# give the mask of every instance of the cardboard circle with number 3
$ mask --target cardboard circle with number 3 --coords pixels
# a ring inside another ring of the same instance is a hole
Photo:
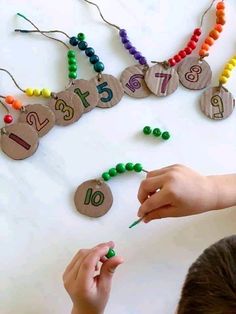
[[[235,105],[235,100],[232,94],[224,88],[216,87],[212,87],[205,91],[202,96],[200,100],[200,106],[203,113],[209,118],[215,120],[221,120],[226,118],[231,115],[234,109]]]
[[[56,124],[62,126],[66,126],[71,124],[79,120],[83,113],[84,109],[77,95],[72,92],[66,91],[61,91],[63,92],[56,93],[54,98],[51,99],[48,104],[50,108],[54,113],[56,118]]]
[[[112,193],[109,186],[105,182],[96,180],[88,180],[83,183],[78,187],[74,196],[74,202],[77,210],[82,214],[87,216],[96,218],[104,215],[108,212],[111,207],[113,202],[113,198]]]
[[[166,69],[160,64],[156,64],[148,69],[145,76],[145,80],[148,87],[151,91],[151,92],[157,96],[164,97],[162,96],[167,96],[175,92],[179,85],[179,78],[178,74],[174,68],[172,67]]]
[[[96,76],[90,81],[92,82],[96,85],[97,91],[99,95],[99,100],[97,106],[97,107],[102,108],[110,108],[114,106],[119,103],[122,98],[124,94],[124,91],[122,86],[119,80],[113,76],[111,75],[105,74],[101,74],[101,78],[100,79]]]
[[[16,124],[9,125],[5,127],[6,134],[1,134],[1,147],[3,152],[11,158],[17,160],[22,160],[27,158],[33,155],[37,149],[39,143],[38,138],[38,134],[34,128],[27,124],[23,123],[14,123]]]

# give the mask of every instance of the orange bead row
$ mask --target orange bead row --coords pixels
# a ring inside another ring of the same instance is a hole
[[[5,102],[13,107],[14,109],[19,110],[23,107],[23,105],[21,101],[17,100],[12,96],[6,96],[5,98]]]
[[[225,6],[224,1],[221,1],[217,4],[216,9],[216,24],[213,29],[214,30],[211,30],[207,38],[206,38],[199,51],[199,56],[203,58],[204,57],[207,55],[210,48],[219,37],[221,32],[223,31],[223,26],[225,23]]]

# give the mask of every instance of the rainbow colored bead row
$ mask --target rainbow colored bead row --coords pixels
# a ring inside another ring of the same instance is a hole
[[[108,181],[113,177],[118,176],[116,175],[124,173],[127,171],[131,171],[140,172],[143,170],[143,166],[139,163],[134,164],[130,162],[125,164],[121,163],[117,164],[116,167],[112,168],[110,168],[106,173],[105,171],[102,175],[102,177],[104,181]]]

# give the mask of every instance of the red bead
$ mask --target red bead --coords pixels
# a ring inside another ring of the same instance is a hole
[[[182,59],[182,57],[178,54],[174,56],[174,59],[177,63],[181,61]]]
[[[190,42],[189,40],[188,47],[190,47],[192,50],[196,48],[196,43],[195,42],[191,40]]]
[[[200,28],[196,28],[194,31],[194,35],[199,36],[201,35],[201,29]]]
[[[182,59],[186,57],[187,54],[185,50],[181,50],[178,54],[180,55]]]
[[[13,120],[13,119],[12,115],[8,114],[4,116],[4,121],[6,124],[10,124]]]
[[[168,60],[169,65],[171,66],[175,66],[176,65],[176,61],[172,58]]]
[[[199,36],[195,35],[194,34],[191,38],[191,41],[193,41],[197,43],[199,39]]]
[[[189,55],[192,53],[192,48],[188,47],[187,46],[184,50],[188,56]]]

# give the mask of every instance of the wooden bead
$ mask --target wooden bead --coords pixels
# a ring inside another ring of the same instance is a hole
[[[223,30],[223,28],[221,24],[216,24],[214,29],[218,31],[220,34]]]
[[[217,18],[216,23],[219,24],[224,25],[226,22],[224,17],[222,16],[221,16]]]
[[[220,76],[219,82],[222,84],[226,84],[228,80],[228,78],[222,75],[223,76]]]
[[[22,107],[22,102],[18,100],[14,100],[13,104],[12,102],[12,107],[17,110],[20,110]]]
[[[215,40],[217,40],[219,37],[219,32],[218,31],[214,29],[215,30],[212,30],[209,34],[209,36]]]
[[[229,64],[233,64],[231,65],[236,66],[236,58],[232,58],[229,62]]]
[[[7,96],[6,95],[5,100],[7,104],[12,104],[14,101],[15,100],[13,96]]]
[[[228,71],[232,71],[234,68],[234,66],[232,64],[228,63],[225,65],[225,69],[230,70]]]
[[[226,69],[222,72],[222,76],[226,76],[224,77],[229,78],[231,74],[231,71],[230,71]]]
[[[35,91],[31,88],[27,88],[25,91],[26,95],[30,97],[33,96],[34,92]]]
[[[204,43],[201,48],[206,51],[208,51],[210,47],[208,44]]]
[[[196,44],[192,39],[190,42],[189,40],[188,47],[190,47],[191,49],[195,49],[196,48]]]
[[[207,51],[203,49],[202,48],[199,52],[199,54],[202,58],[203,57],[207,55]]]
[[[210,46],[212,46],[214,43],[214,39],[210,37],[208,37],[205,39],[205,43],[209,45]]]
[[[192,41],[197,42],[198,42],[199,38],[199,36],[195,35],[194,34],[191,38]]]
[[[225,16],[225,12],[222,8],[221,10],[217,10],[216,12],[216,16],[219,17],[223,16],[224,17]]]
[[[225,9],[225,5],[223,1],[222,1],[218,3],[216,7],[217,10]]]

